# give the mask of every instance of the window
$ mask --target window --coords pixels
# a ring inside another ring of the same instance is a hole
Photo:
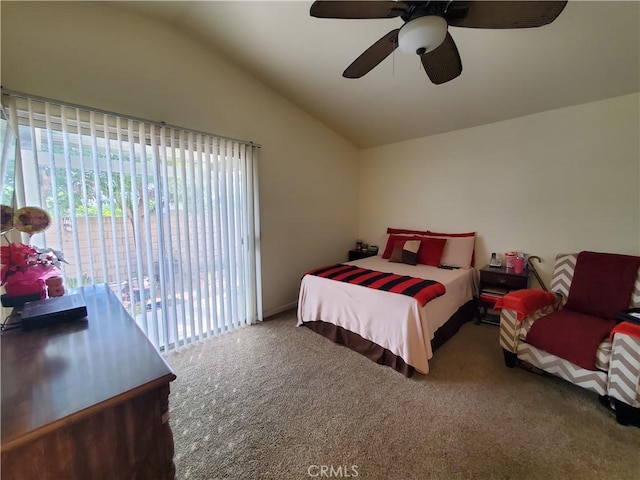
[[[258,145],[73,106],[12,94],[2,96],[7,114],[17,127],[18,159],[25,204],[45,208],[52,215],[53,227],[31,238],[32,244],[63,250],[68,263],[63,272],[67,288],[106,282],[158,349],[166,350],[261,320],[257,170]]]

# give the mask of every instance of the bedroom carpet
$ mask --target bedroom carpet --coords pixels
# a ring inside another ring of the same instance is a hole
[[[306,329],[295,327],[295,311],[288,311],[261,323],[168,354],[166,358],[177,374],[170,398],[171,423],[175,441],[175,460],[178,479],[269,479],[356,478],[366,480],[455,479],[640,479],[640,428],[622,427],[598,402],[597,395],[556,378],[504,367],[495,326],[468,324],[436,353],[430,364],[431,372],[425,376],[416,373],[410,380],[387,367],[383,367]]]

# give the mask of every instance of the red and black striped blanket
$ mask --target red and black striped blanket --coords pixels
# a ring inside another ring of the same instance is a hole
[[[371,270],[344,264],[335,264],[310,270],[306,275],[312,275],[371,288],[405,295],[413,297],[423,306],[431,300],[444,294],[446,290],[443,284],[436,281],[396,274]]]

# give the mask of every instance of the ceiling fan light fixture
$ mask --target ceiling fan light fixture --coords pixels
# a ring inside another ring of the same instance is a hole
[[[415,53],[420,55],[432,51],[442,44],[446,36],[448,25],[446,20],[442,17],[434,15],[430,15],[417,18],[406,23],[400,30],[398,34],[398,45],[401,50],[408,53]]]

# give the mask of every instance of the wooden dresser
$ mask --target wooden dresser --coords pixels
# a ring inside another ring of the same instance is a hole
[[[171,479],[175,477],[173,437],[168,420],[169,383],[175,379],[175,375],[107,286],[99,285],[78,289],[86,301],[88,319],[26,332],[15,330],[6,332],[0,337],[1,357],[1,475],[2,480],[87,479]]]

